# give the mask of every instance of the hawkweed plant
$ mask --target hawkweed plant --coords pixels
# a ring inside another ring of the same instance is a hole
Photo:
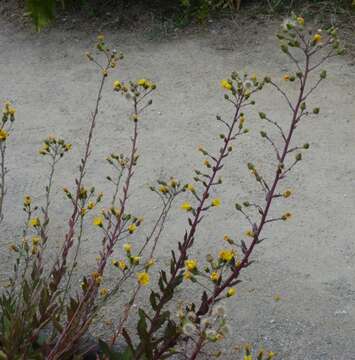
[[[193,180],[190,184],[171,177],[151,185],[150,190],[156,194],[160,208],[143,241],[138,241],[136,236],[144,222],[142,215],[128,212],[132,179],[139,164],[139,144],[140,124],[144,119],[144,112],[151,104],[156,85],[148,79],[124,82],[117,80],[113,82],[113,91],[131,104],[131,111],[127,125],[131,128],[130,147],[126,154],[110,153],[106,159],[111,171],[106,177],[113,189],[108,199],[108,206],[100,209],[103,197],[93,184],[87,184],[86,171],[93,149],[93,140],[105,84],[110,74],[124,57],[107,46],[102,35],[98,36],[95,53],[86,53],[87,59],[98,68],[101,78],[94,107],[89,120],[89,128],[85,146],[73,187],[62,189],[72,211],[66,222],[67,230],[57,257],[53,260],[45,254],[49,238],[51,196],[55,180],[56,166],[72,148],[71,144],[52,135],[45,139],[38,153],[48,160],[49,170],[44,204],[34,204],[30,195],[25,195],[23,206],[25,216],[22,241],[10,247],[15,254],[14,270],[0,298],[0,357],[6,359],[83,359],[91,353],[97,359],[165,359],[174,356],[192,360],[206,354],[221,356],[221,351],[215,352],[215,345],[231,335],[232,330],[223,304],[236,295],[242,272],[251,265],[254,249],[263,242],[265,229],[269,223],[288,221],[292,216],[290,210],[275,217],[269,214],[274,202],[285,201],[293,195],[293,191],[284,187],[284,181],[301,161],[310,144],[294,144],[293,135],[306,117],[318,115],[321,110],[317,107],[309,110],[308,99],[328,75],[321,67],[330,57],[344,54],[335,28],[314,31],[307,28],[303,18],[294,15],[283,24],[278,36],[280,48],[294,66],[294,71],[284,74],[281,82],[293,83],[297,94],[291,97],[278,80],[233,72],[230,77],[221,81],[225,100],[232,110],[229,120],[216,116],[224,131],[219,134],[220,146],[214,151],[201,145],[197,147],[203,158],[201,167],[193,170]],[[211,196],[212,190],[223,185],[222,177],[226,158],[234,155],[234,146],[241,136],[248,136],[249,130],[246,126],[249,109],[255,106],[254,94],[274,88],[289,108],[288,126],[284,127],[264,112],[259,112],[259,118],[264,124],[260,136],[273,149],[275,156],[270,165],[275,166],[272,175],[267,176],[250,161],[247,166],[265,199],[260,203],[253,199],[235,203],[235,209],[247,224],[245,231],[236,237],[223,233],[223,246],[214,254],[206,254],[206,263],[200,263],[190,255],[197,241],[197,235],[206,217],[221,205],[221,198]],[[186,229],[177,240],[177,248],[171,249],[170,268],[151,271],[156,264],[156,249],[163,234],[170,211],[176,205],[187,215]],[[110,302],[120,300],[119,319],[110,325],[112,335],[98,341],[98,346],[82,346],[94,319],[99,319],[100,310]],[[76,273],[83,236],[90,226],[96,227],[101,239],[96,261],[86,274],[82,274],[79,289],[73,280]],[[5,159],[6,143],[16,111],[6,102],[0,132],[1,170],[0,216],[2,221],[6,174]],[[175,294],[188,281],[201,296],[176,305]],[[149,299],[139,306],[141,290],[151,285]],[[276,355],[272,352],[259,351],[254,358],[270,360]],[[118,274],[114,281],[107,282],[105,276],[111,266]],[[246,346],[244,360],[253,360],[251,346]],[[128,293],[128,302],[119,298],[123,290]],[[130,327],[132,317],[137,320],[136,329]],[[125,348],[117,347],[117,343],[125,343]]]

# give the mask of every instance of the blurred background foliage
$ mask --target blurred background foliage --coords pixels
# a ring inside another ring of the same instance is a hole
[[[27,13],[32,19],[37,29],[40,30],[49,24],[59,14],[63,11],[72,11],[79,10],[84,11],[91,15],[99,14],[101,9],[106,9],[110,7],[123,8],[139,5],[154,11],[159,11],[174,17],[180,25],[184,25],[194,21],[203,22],[211,15],[235,12],[251,4],[260,6],[264,11],[273,12],[284,12],[293,10],[297,10],[301,7],[307,5],[308,9],[312,8],[316,11],[324,11],[336,14],[348,11],[354,11],[355,7],[355,0],[23,0]]]

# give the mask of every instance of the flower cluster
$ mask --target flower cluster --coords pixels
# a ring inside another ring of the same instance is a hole
[[[96,64],[101,70],[103,76],[107,78],[109,70],[112,69],[116,68],[119,61],[123,59],[123,55],[121,54],[117,54],[117,52],[115,49],[111,50],[106,44],[104,35],[100,34],[102,35],[97,36],[97,41],[96,46],[97,50],[105,55],[107,61],[105,65],[101,65],[90,52],[86,52],[86,56],[88,60]]]
[[[44,156],[48,155],[54,157],[63,157],[64,154],[72,149],[72,144],[68,143],[67,143],[63,140],[65,139],[57,138],[54,136],[50,135],[44,140],[42,145],[39,151],[39,154]]]
[[[177,314],[183,334],[187,337],[192,339],[201,338],[203,342],[216,342],[222,340],[231,333],[230,327],[227,323],[226,311],[223,305],[217,304],[211,309],[208,315],[199,320],[192,306],[180,306]]]
[[[2,122],[0,128],[0,143],[6,141],[12,128],[12,123],[14,122],[15,118],[16,109],[12,106],[10,102],[6,101],[4,107],[3,111]]]

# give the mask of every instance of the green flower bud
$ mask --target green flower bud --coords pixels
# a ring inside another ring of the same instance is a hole
[[[265,119],[266,118],[266,114],[263,112],[259,112],[259,115],[260,119]]]
[[[319,114],[320,110],[320,109],[321,108],[317,107],[313,109],[313,113],[315,114]]]
[[[326,70],[322,70],[320,74],[320,77],[321,79],[325,79],[327,77],[327,73]]]

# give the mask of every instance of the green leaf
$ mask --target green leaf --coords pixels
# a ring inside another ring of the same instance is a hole
[[[31,16],[36,27],[37,31],[39,31],[50,23],[54,18],[55,4],[55,0],[26,0],[26,7]]]

